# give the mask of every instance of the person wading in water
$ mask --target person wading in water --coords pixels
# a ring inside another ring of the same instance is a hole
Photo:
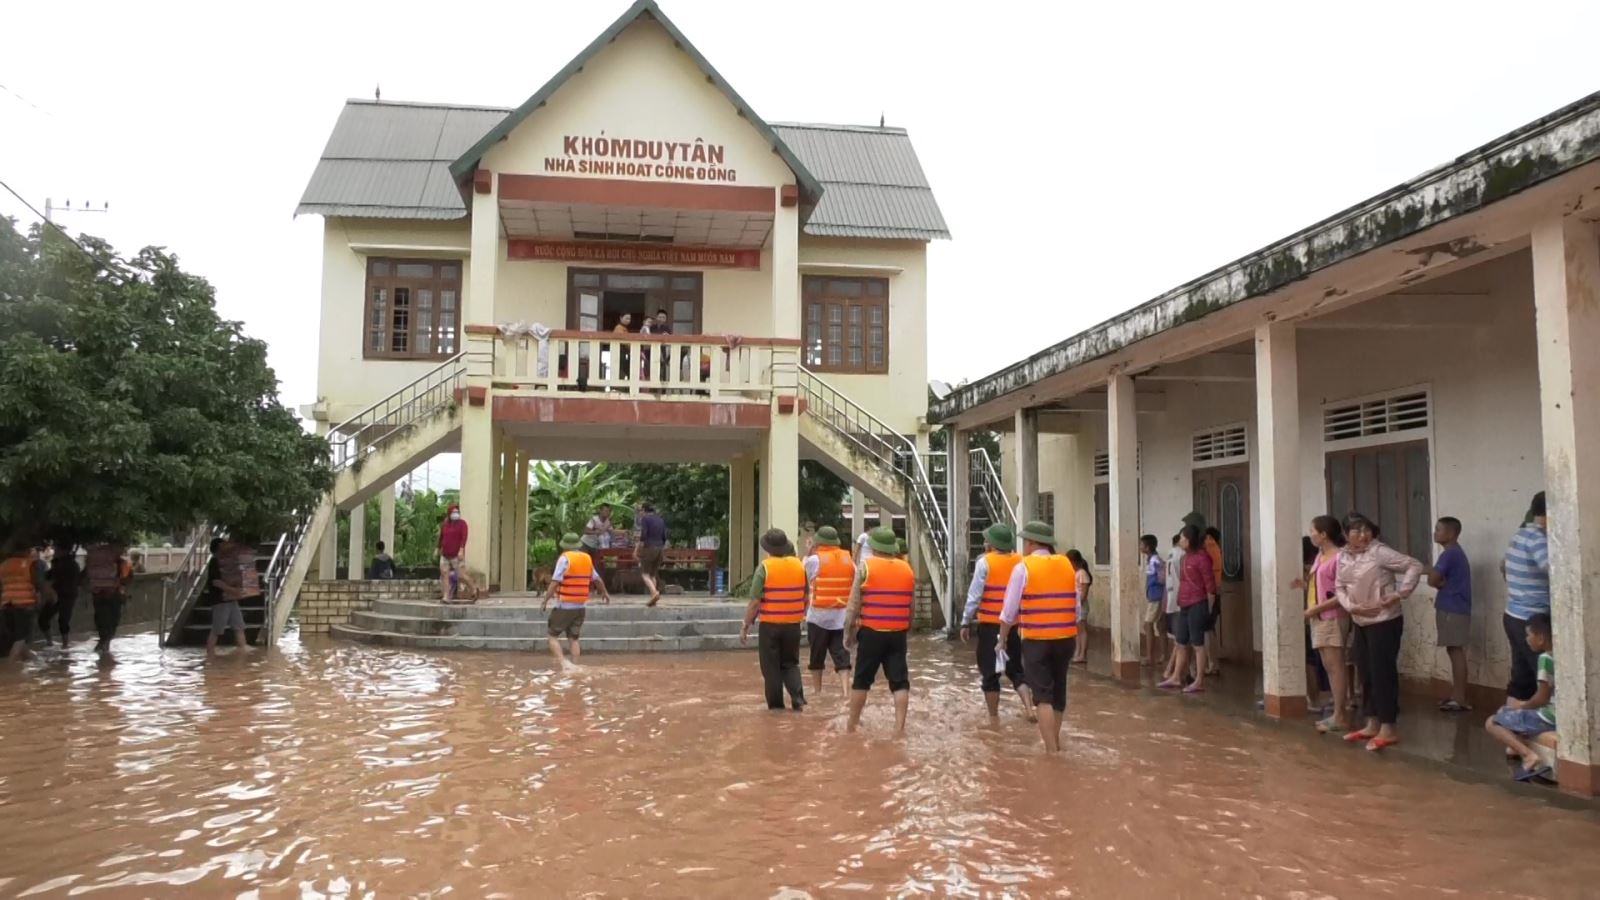
[[[859,569],[848,608],[846,626],[846,648],[858,648],[846,732],[856,731],[870,689],[880,668],[889,684],[895,707],[895,736],[904,737],[909,700],[907,641],[915,589],[915,577],[908,563],[897,557],[901,544],[890,528],[880,528],[872,532],[869,544],[870,555]]]
[[[610,604],[610,595],[589,554],[584,551],[582,540],[575,534],[569,533],[563,536],[560,545],[563,551],[554,568],[548,590],[541,605],[541,612],[546,610],[551,599],[558,599],[556,611],[551,612],[547,626],[549,647],[558,664],[565,667],[566,660],[562,653],[559,639],[564,635],[568,638],[572,663],[576,664],[581,656],[580,636],[586,613],[586,606],[593,588],[597,587],[604,603]]]
[[[1067,673],[1072,660],[1078,630],[1076,574],[1070,559],[1055,552],[1056,541],[1052,526],[1040,521],[1031,521],[1020,531],[1026,556],[1012,571],[1000,617],[1000,642],[1004,645],[1015,627],[1021,631],[1024,676],[1036,704],[1038,727],[1046,752],[1054,753],[1060,750],[1060,734],[1067,700]]]
[[[998,722],[1000,694],[999,636],[1001,628],[1000,616],[1005,593],[1014,569],[1023,558],[1015,552],[1015,539],[1010,527],[996,522],[984,531],[985,550],[976,563],[969,589],[961,627],[962,643],[970,642],[975,624],[977,639],[976,655],[985,701],[991,721]],[[1013,629],[1004,648],[1004,673],[1021,700],[1025,717],[1031,722],[1037,720],[1031,693],[1024,679],[1020,633]]]
[[[807,635],[810,648],[809,670],[812,676],[813,695],[820,695],[827,661],[830,656],[841,683],[842,695],[848,697],[850,688],[850,656],[844,645],[844,628],[849,597],[856,577],[856,567],[849,552],[843,549],[837,531],[831,526],[824,526],[814,534],[814,552],[806,557],[804,562],[810,593],[807,615]]]
[[[758,652],[768,710],[784,709],[784,691],[788,692],[793,709],[798,712],[806,705],[799,665],[799,648],[802,623],[806,617],[807,597],[807,579],[804,565],[794,554],[794,549],[783,530],[773,528],[760,537],[760,547],[767,555],[758,568],[752,584],[751,597],[740,632],[741,645],[747,643],[751,625],[759,615]]]

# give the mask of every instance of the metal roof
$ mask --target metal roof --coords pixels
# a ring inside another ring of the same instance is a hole
[[[902,128],[791,123],[775,123],[773,128],[824,184],[823,196],[806,223],[805,232],[811,235],[890,239],[930,240],[950,237],[949,231],[906,131]]]
[[[449,165],[466,148],[505,118],[509,110],[486,107],[348,100],[345,105],[295,213],[353,217],[422,219],[459,219],[467,214],[462,194],[449,173]]]

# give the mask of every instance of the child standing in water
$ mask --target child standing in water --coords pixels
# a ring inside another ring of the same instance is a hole
[[[1161,657],[1165,648],[1165,626],[1164,603],[1166,595],[1165,584],[1166,573],[1165,564],[1159,554],[1158,540],[1155,535],[1145,534],[1140,539],[1147,605],[1143,625],[1142,635],[1148,642],[1148,653],[1143,661],[1144,665],[1165,665],[1165,659]]]
[[[1089,566],[1080,551],[1076,549],[1069,549],[1065,555],[1074,568],[1075,573],[1078,609],[1078,626],[1079,632],[1072,661],[1075,664],[1087,664],[1088,634],[1087,630],[1090,607],[1090,590],[1094,582]]]

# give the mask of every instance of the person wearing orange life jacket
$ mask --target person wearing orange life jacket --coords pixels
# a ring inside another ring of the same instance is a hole
[[[1007,642],[1013,629],[1021,631],[1024,677],[1035,702],[1040,732],[1046,752],[1053,753],[1060,749],[1060,732],[1067,700],[1067,675],[1072,659],[1078,630],[1076,572],[1069,558],[1055,552],[1056,542],[1052,526],[1040,521],[1031,521],[1020,531],[1025,553],[1021,563],[1013,569],[1000,615],[1001,625],[999,640]]]
[[[977,638],[976,656],[986,704],[991,721],[998,720],[1000,693],[1000,671],[997,665],[1000,627],[1000,615],[1012,571],[1023,559],[1015,551],[1015,539],[1011,527],[996,522],[984,531],[985,551],[976,561],[961,625],[961,641],[969,643],[975,631]],[[1004,673],[1021,700],[1024,716],[1031,722],[1037,718],[1031,693],[1024,679],[1021,634],[1013,629],[1005,646]]]
[[[37,609],[49,590],[45,569],[39,565],[40,561],[36,549],[24,542],[0,562],[0,653],[12,661],[19,661],[33,656],[28,641]]]
[[[112,641],[117,631],[126,597],[126,589],[132,578],[132,565],[125,557],[126,548],[122,544],[106,542],[92,545],[87,549],[85,571],[89,585],[98,640],[94,650],[103,656],[109,656]]]
[[[858,647],[850,704],[847,732],[855,732],[869,692],[879,669],[883,670],[894,700],[896,737],[904,736],[910,688],[907,654],[907,635],[910,628],[915,591],[915,576],[909,564],[898,556],[901,544],[891,529],[880,528],[872,532],[869,543],[870,555],[859,568],[848,608],[846,627],[846,647]]]
[[[741,644],[747,643],[750,627],[759,615],[758,654],[768,710],[784,709],[784,692],[787,691],[794,711],[802,711],[806,704],[799,666],[799,644],[808,601],[808,588],[805,568],[784,531],[774,528],[764,533],[758,542],[766,555],[752,579],[751,600],[746,611],[740,634]]]
[[[564,666],[566,661],[560,646],[560,639],[563,634],[568,638],[572,662],[576,663],[581,656],[580,636],[592,590],[597,586],[604,603],[609,604],[611,599],[602,577],[579,536],[574,533],[566,533],[559,542],[562,552],[553,569],[549,587],[541,606],[541,611],[546,610],[552,598],[557,600],[557,608],[551,612],[547,625],[549,647],[558,664]]]
[[[805,558],[804,563],[810,594],[807,615],[807,633],[810,649],[809,670],[812,675],[813,695],[820,694],[826,661],[830,656],[841,683],[842,696],[849,696],[851,662],[850,655],[844,645],[844,628],[849,597],[856,578],[856,565],[849,552],[841,547],[841,541],[835,528],[826,525],[813,534],[814,550]]]
[[[234,630],[237,652],[249,651],[245,621],[242,610],[242,602],[261,597],[260,579],[254,551],[248,543],[238,537],[230,537],[223,542],[217,553],[217,578],[213,585],[218,597],[211,607],[211,620],[206,645],[207,657],[215,656],[218,639],[228,630]]]

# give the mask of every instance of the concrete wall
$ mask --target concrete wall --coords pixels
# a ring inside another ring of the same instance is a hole
[[[1433,396],[1430,441],[1432,515],[1451,515],[1463,520],[1462,545],[1472,562],[1475,592],[1469,678],[1482,685],[1503,685],[1509,664],[1501,623],[1506,595],[1498,564],[1532,494],[1542,488],[1541,438],[1530,262],[1525,251],[1408,289],[1413,296],[1381,298],[1321,320],[1298,333],[1302,455],[1301,486],[1303,519],[1328,511],[1341,517],[1350,510],[1327,510],[1322,413],[1326,404],[1403,388],[1426,386]],[[1165,390],[1165,412],[1138,416],[1142,462],[1141,532],[1153,532],[1166,544],[1192,505],[1191,436],[1196,429],[1238,422],[1247,422],[1250,445],[1251,519],[1256,520],[1259,477],[1254,454],[1256,428],[1253,384],[1145,383],[1143,390]],[[1089,554],[1094,538],[1092,458],[1107,447],[1104,416],[1085,414],[1079,435],[1040,435],[1040,490],[1056,492],[1056,527],[1064,542]],[[1415,679],[1448,678],[1447,659],[1436,648],[1431,589],[1424,587],[1407,604],[1401,671]],[[1090,620],[1101,627],[1109,622],[1109,572],[1096,571],[1102,589],[1092,595]],[[1012,440],[1001,441],[1007,455],[1006,482],[1013,492]],[[1251,564],[1260,559],[1259,529],[1252,529]],[[1259,615],[1251,615],[1254,648],[1260,649]],[[1252,583],[1253,601],[1259,609],[1261,585]],[[1347,327],[1383,321],[1392,327]],[[1424,436],[1408,431],[1406,441]]]

